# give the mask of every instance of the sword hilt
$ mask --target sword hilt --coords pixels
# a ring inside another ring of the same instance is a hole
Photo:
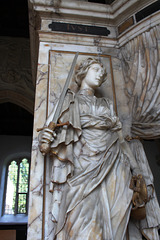
[[[37,131],[38,132],[43,130],[47,128],[53,131],[54,131],[56,127],[60,127],[65,125],[69,125],[69,122],[68,121],[64,123],[55,124],[55,123],[51,121],[48,126],[49,127],[38,128]],[[40,146],[40,152],[41,152],[43,156],[47,154],[48,152],[49,154],[51,141],[48,141],[48,143],[42,143]]]

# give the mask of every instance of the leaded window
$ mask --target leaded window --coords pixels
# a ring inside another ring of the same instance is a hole
[[[14,159],[10,162],[7,169],[6,180],[6,189],[4,205],[4,214],[8,215],[27,214],[28,210],[28,203],[29,183],[29,172],[30,166],[29,159],[27,158],[20,158],[14,160]]]

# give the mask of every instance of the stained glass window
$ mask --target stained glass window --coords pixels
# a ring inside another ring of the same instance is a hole
[[[30,169],[29,160],[26,158],[21,158],[23,159],[18,159],[11,161],[8,167],[7,172],[7,183],[6,194],[5,203],[4,214],[15,214],[13,215],[20,214],[27,214],[28,199],[29,185],[29,167]]]

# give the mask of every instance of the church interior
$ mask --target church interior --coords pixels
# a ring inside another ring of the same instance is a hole
[[[160,32],[160,0],[98,0],[34,0],[7,0],[9,1],[2,0],[0,10],[0,109],[1,113],[0,122],[0,142],[1,146],[0,157],[0,239],[5,240],[44,240],[50,230],[35,230],[44,225],[43,210],[36,210],[37,218],[32,216],[34,203],[36,200],[43,206],[44,199],[40,193],[33,197],[33,203],[29,203],[29,193],[35,186],[33,172],[37,174],[34,150],[36,148],[37,140],[36,126],[40,127],[44,122],[44,117],[47,106],[43,102],[48,93],[36,84],[44,79],[48,79],[48,68],[50,60],[56,58],[63,47],[63,51],[74,52],[79,51],[85,53],[86,49],[94,49],[101,54],[113,57],[113,74],[115,77],[115,82],[118,77],[118,71],[123,72],[123,61],[120,55],[121,49],[123,49],[126,62],[128,61],[128,70],[133,61],[132,50],[136,52],[136,48],[132,47],[133,42],[138,45],[138,36],[151,32],[153,28]],[[157,129],[157,135],[153,133],[153,137],[141,137],[141,141],[143,145],[154,179],[154,184],[159,204],[160,204],[160,136]],[[153,72],[155,68],[159,69],[158,60],[160,63],[160,38],[157,33],[153,33],[155,39],[153,39],[153,49],[159,53],[152,58]],[[15,177],[16,179],[12,188],[16,189],[12,196],[14,200],[11,206],[7,205],[9,188],[8,182]],[[117,95],[117,104],[123,112],[123,106],[119,103],[123,97],[121,95],[121,83],[116,82],[119,89]],[[108,36],[103,33],[96,35],[97,27],[107,27],[108,31]],[[94,26],[93,33],[88,33],[86,28],[81,29],[81,25]],[[25,185],[27,190],[18,191],[24,183],[21,179],[21,173],[25,175]],[[56,30],[56,23],[58,29],[58,23],[65,24],[60,30]],[[127,82],[128,73],[124,73],[123,77]],[[30,230],[27,239],[27,231],[28,225]],[[121,118],[125,121],[126,112]],[[48,59],[48,51],[51,51],[49,60]],[[146,42],[142,40],[144,49]],[[42,111],[37,110],[40,106],[42,107]],[[58,53],[53,54],[55,48]],[[32,232],[36,235],[32,239]],[[30,215],[30,220],[28,220],[28,212]],[[15,168],[18,175],[14,174]],[[39,185],[37,192],[41,190]],[[146,56],[144,63],[148,60]],[[38,211],[43,212],[42,216]],[[44,89],[47,85],[45,81]],[[29,185],[33,182],[33,186]]]

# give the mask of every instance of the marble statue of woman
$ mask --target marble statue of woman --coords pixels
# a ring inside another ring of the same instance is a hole
[[[54,132],[46,127],[42,132],[40,138],[40,143],[50,143],[50,158],[53,162],[52,169],[51,185],[50,190],[53,194],[52,207],[52,220],[55,224],[55,240],[123,240],[127,239],[126,233],[131,211],[131,203],[133,191],[129,188],[131,176],[139,174],[139,170],[137,164],[132,155],[126,148],[122,135],[121,124],[114,112],[112,103],[109,99],[103,98],[98,98],[94,95],[96,90],[106,79],[106,73],[101,63],[94,58],[89,58],[83,61],[76,73],[76,82],[79,86],[79,90],[76,94],[68,90],[59,119],[62,123],[68,121],[68,125],[58,128],[56,133],[57,137]],[[54,109],[46,122],[47,127],[53,117]],[[136,239],[143,239],[141,238],[131,238],[131,240]]]

